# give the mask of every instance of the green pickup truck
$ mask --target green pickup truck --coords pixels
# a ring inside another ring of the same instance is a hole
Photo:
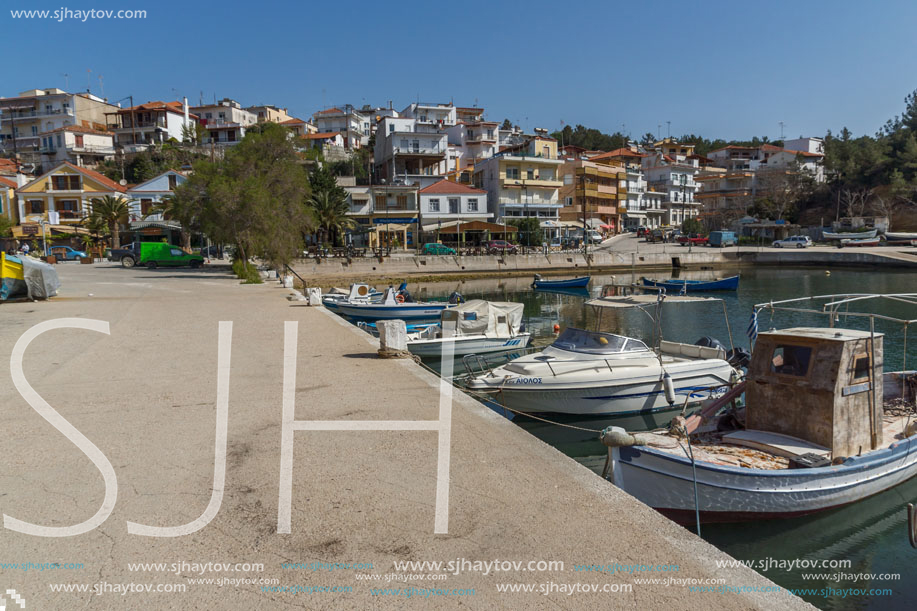
[[[132,267],[136,265],[145,266],[150,269],[154,269],[159,266],[172,267],[189,266],[196,269],[203,265],[204,261],[202,256],[195,254],[189,254],[177,247],[169,244],[156,242],[145,242],[139,243],[135,242],[123,253],[117,253],[123,267]]]

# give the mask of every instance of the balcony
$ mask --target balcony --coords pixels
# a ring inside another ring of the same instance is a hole
[[[10,113],[4,111],[0,118],[0,124],[22,120],[26,120],[39,119],[49,117],[70,116],[74,116],[73,108],[67,108],[44,110],[21,111]]]
[[[563,181],[550,178],[535,178],[531,179],[525,178],[515,178],[507,177],[502,180],[502,186],[505,188],[559,188],[563,186]]]
[[[392,148],[393,155],[412,156],[436,156],[445,157],[445,151],[439,147],[412,146],[404,147],[397,146]]]

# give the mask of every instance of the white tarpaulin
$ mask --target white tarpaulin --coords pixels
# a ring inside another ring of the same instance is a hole
[[[464,335],[483,334],[488,337],[512,337],[518,332],[522,321],[523,309],[523,304],[507,302],[491,302],[483,300],[471,300],[456,307],[444,311],[441,316],[442,323],[456,321],[456,335]],[[449,326],[443,323],[444,330]]]
[[[43,299],[47,299],[57,295],[57,292],[61,285],[55,269],[50,265],[46,263],[38,261],[30,257],[25,256],[21,258],[23,269],[24,280],[27,288],[27,295],[30,300]]]

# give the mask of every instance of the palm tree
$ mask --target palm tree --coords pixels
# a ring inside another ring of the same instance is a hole
[[[353,218],[347,216],[348,208],[346,196],[330,190],[322,190],[313,194],[309,201],[316,225],[319,230],[321,242],[326,242],[334,233],[355,227],[356,223]]]
[[[130,205],[134,200],[119,196],[107,195],[101,198],[96,198],[92,200],[92,211],[90,217],[95,219],[95,223],[103,223],[110,229],[113,243],[112,247],[116,249],[120,247],[120,225],[127,222],[130,210]]]

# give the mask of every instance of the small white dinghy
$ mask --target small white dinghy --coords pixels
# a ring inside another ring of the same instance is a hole
[[[505,352],[525,348],[531,340],[531,334],[525,331],[522,321],[523,304],[504,302],[491,302],[483,300],[471,300],[456,307],[442,312],[440,324],[431,326],[421,331],[408,334],[407,346],[411,353],[424,357],[439,357],[444,354],[447,346],[451,346],[452,353],[456,357],[472,354],[483,354]]]

